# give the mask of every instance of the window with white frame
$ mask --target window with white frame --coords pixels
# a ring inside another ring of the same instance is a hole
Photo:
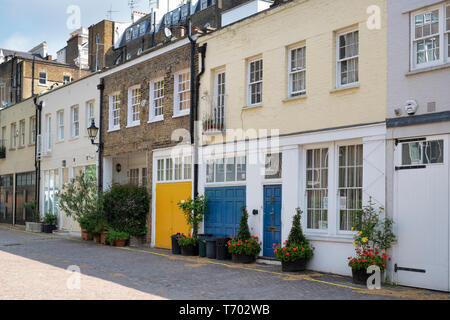
[[[7,129],[5,125],[3,128],[2,126],[1,146],[1,147],[6,149],[7,145],[6,135],[6,131]]]
[[[47,73],[45,72],[39,72],[39,80],[38,80],[40,85],[47,85]]]
[[[129,172],[129,182],[130,184],[139,185],[139,169],[130,169]]]
[[[351,31],[353,32],[342,33],[337,35],[337,87],[341,87],[358,83],[359,79],[359,31]]]
[[[443,140],[432,140],[430,141],[419,141],[404,143],[401,144],[401,155],[402,160],[401,165],[404,166],[425,165],[432,164],[438,164],[443,163],[444,159],[444,144]]]
[[[19,145],[20,147],[24,147],[25,145],[25,120],[21,120],[19,123]]]
[[[294,97],[304,95],[306,92],[306,46],[294,48],[289,50],[289,89],[289,97]]]
[[[88,134],[87,129],[91,124],[93,120],[95,121],[94,105],[94,101],[90,101],[86,103],[86,120],[87,122],[85,127],[86,127],[85,133],[86,135]]]
[[[140,86],[135,86],[128,89],[128,126],[132,126],[139,125],[140,123],[140,112],[141,94],[141,90]]]
[[[11,149],[15,149],[17,145],[17,137],[16,132],[17,128],[16,123],[12,123],[14,124],[11,124],[10,141],[10,147]]]
[[[6,87],[5,83],[0,83],[0,106],[3,106],[2,102],[7,102],[8,100],[8,98],[6,94]]]
[[[215,159],[206,161],[206,182],[209,183],[236,182],[242,181],[246,181],[246,156],[238,156],[236,157],[231,157]]]
[[[215,4],[215,0],[201,0],[201,10],[203,10]]]
[[[164,87],[164,78],[159,78],[161,79],[156,79],[150,82],[150,117],[149,121],[158,121],[163,120],[163,109]]]
[[[324,230],[328,228],[328,148],[315,149],[307,150],[306,155],[306,198],[307,220],[307,228],[310,229]]]
[[[337,203],[339,212],[340,230],[345,231],[350,231],[354,223],[355,214],[362,209],[363,164],[363,145],[359,144],[360,145],[339,146],[339,165],[338,179],[339,183],[338,188],[338,198]]]
[[[257,105],[262,103],[262,96],[263,74],[263,59],[256,59],[258,60],[249,61],[248,66],[248,105],[250,106]]]
[[[412,50],[411,54],[412,58],[411,64],[413,68],[420,68],[443,64],[450,62],[450,4],[446,3],[411,14],[411,28],[412,32],[411,36],[412,44],[411,46]]]
[[[51,133],[52,131],[51,126],[52,120],[50,115],[47,115],[46,118],[46,142],[45,140],[46,145],[46,149],[49,153],[52,149],[52,137]]]
[[[175,99],[174,100],[175,105],[174,108],[174,116],[181,115],[185,115],[189,113],[190,107],[190,70],[186,70],[175,74],[174,95]]]
[[[220,70],[215,73],[215,90],[214,95],[215,103],[214,108],[212,112],[212,116],[214,128],[210,129],[219,129],[217,130],[223,129],[224,122],[225,118],[225,94],[226,96],[225,88],[226,74],[224,70]]]
[[[120,115],[121,101],[121,97],[120,93],[112,94],[109,98],[109,130],[115,130],[120,129]]]
[[[74,138],[75,138],[79,136],[79,107],[77,106],[73,106],[71,109],[71,137]]]
[[[57,112],[57,140],[59,141],[63,141],[64,139],[64,111],[62,110]]]
[[[72,80],[71,75],[64,75],[63,78],[63,84],[66,84],[71,82]]]
[[[35,144],[36,140],[36,116],[35,118],[34,116],[30,118],[30,131],[29,143],[31,144]]]
[[[180,157],[159,159],[158,158],[157,163],[156,178],[157,182],[168,182],[175,181],[190,180],[192,175],[191,172],[191,157],[187,156],[181,157]]]
[[[265,179],[281,179],[282,169],[282,153],[274,153],[272,154],[266,154],[265,163]]]

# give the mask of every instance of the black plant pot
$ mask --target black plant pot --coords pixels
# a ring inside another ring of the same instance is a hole
[[[285,272],[292,272],[303,271],[306,269],[306,265],[307,261],[305,258],[301,258],[294,261],[282,261],[282,271]]]
[[[45,224],[43,229],[44,231],[44,233],[52,233],[54,229],[55,231],[56,229],[56,225],[53,225]]]
[[[181,254],[184,256],[198,256],[199,254],[199,246],[197,245],[190,245],[186,246],[181,246]]]
[[[171,236],[172,246],[172,254],[181,254],[181,248],[178,243],[178,240],[179,234],[176,234]]]
[[[256,261],[256,256],[252,255],[238,254],[232,254],[232,262],[236,263],[240,263],[247,264],[252,263]]]
[[[357,269],[359,270],[352,269],[352,282],[356,284],[365,285],[367,284],[367,281],[371,274],[367,274],[367,273],[366,269]]]

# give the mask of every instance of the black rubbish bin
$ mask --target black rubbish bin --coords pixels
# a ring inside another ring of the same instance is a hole
[[[212,235],[209,234],[200,234],[198,235],[199,243],[199,256],[202,257],[206,257],[206,239]]]
[[[216,259],[216,238],[214,237],[210,237],[206,239],[206,256],[211,259]]]
[[[228,251],[227,242],[232,239],[231,238],[225,237],[217,237],[216,240],[216,259],[221,260],[231,260],[231,255]]]
[[[177,241],[180,236],[180,233],[178,233],[176,234],[171,236],[172,244],[172,254],[181,254],[181,249]]]

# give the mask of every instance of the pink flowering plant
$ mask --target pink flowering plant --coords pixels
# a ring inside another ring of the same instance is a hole
[[[284,241],[283,246],[279,243],[278,245],[274,244],[273,245],[274,252],[277,259],[281,261],[288,262],[292,262],[300,259],[304,259],[308,260],[312,258],[315,247],[310,245],[309,241],[305,237],[302,231],[301,225],[300,221],[302,212],[300,208],[296,208],[297,212],[295,215],[294,214],[292,227],[289,235],[288,240]]]

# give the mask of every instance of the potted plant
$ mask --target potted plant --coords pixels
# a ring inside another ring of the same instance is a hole
[[[54,214],[50,212],[48,212],[45,214],[44,221],[44,225],[43,227],[44,233],[52,233],[54,229],[55,230],[57,229],[56,226],[58,218],[57,214]]]
[[[353,244],[356,248],[356,255],[353,257],[348,257],[348,264],[352,269],[352,277],[354,283],[359,284],[366,285],[370,274],[367,274],[367,268],[372,265],[377,265],[382,273],[386,268],[387,263],[392,258],[387,256],[386,252],[392,245],[396,238],[393,232],[393,220],[388,218],[380,218],[384,211],[380,206],[379,212],[375,209],[371,197],[367,206],[355,214],[353,221],[354,225],[350,230],[355,231]]]
[[[198,196],[191,199],[179,201],[178,205],[185,215],[186,221],[191,227],[193,231],[192,238],[190,234],[187,238],[183,233],[177,242],[181,248],[181,254],[188,255],[198,255],[198,247],[199,243],[198,238],[198,229],[199,223],[203,221],[204,216],[206,209],[206,198],[203,196]]]
[[[24,206],[32,211],[32,216],[31,221],[26,221],[26,231],[39,233],[42,232],[42,226],[41,219],[39,211],[37,207],[37,203],[34,199],[34,201],[24,204],[26,205]]]
[[[111,230],[106,234],[105,238],[105,242],[113,246],[121,247],[125,246],[126,242],[129,238],[129,234],[125,232],[115,231],[116,230]]]
[[[212,129],[212,126],[214,122],[212,118],[213,117],[210,117],[206,119],[203,122],[203,129],[204,131],[208,131],[208,130]]]
[[[302,271],[306,269],[307,260],[312,259],[314,247],[310,246],[309,242],[304,236],[301,225],[301,216],[302,212],[300,208],[296,208],[296,213],[293,218],[293,222],[289,236],[282,247],[280,246],[275,247],[277,244],[273,244],[275,254],[277,259],[281,261],[282,265],[282,271],[287,272],[291,272]]]
[[[187,236],[183,234],[181,234],[177,241],[181,249],[181,254],[184,256],[197,256],[199,253],[199,242],[198,238],[193,237],[192,238],[190,234]]]
[[[262,241],[261,243],[258,237],[251,235],[248,225],[248,213],[245,207],[241,207],[242,213],[240,221],[240,227],[236,239],[231,239],[227,244],[228,248],[228,252],[232,254],[232,261],[236,263],[251,263],[255,262],[257,256],[261,250]]]

